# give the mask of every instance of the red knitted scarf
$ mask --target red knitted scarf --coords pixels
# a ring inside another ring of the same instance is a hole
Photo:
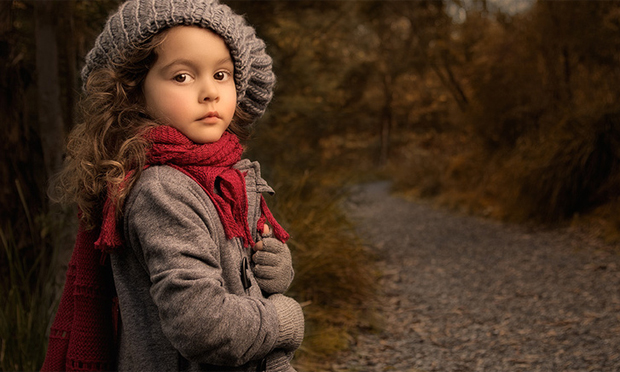
[[[51,329],[46,357],[42,371],[109,371],[115,369],[116,345],[116,329],[118,310],[110,266],[105,260],[106,254],[124,246],[122,236],[117,225],[115,203],[109,197],[104,204],[101,227],[87,230],[80,224],[73,253],[67,270],[65,286],[59,307]],[[228,239],[239,237],[246,248],[254,245],[247,219],[248,205],[244,174],[232,167],[240,158],[242,149],[236,136],[226,132],[219,141],[202,145],[196,144],[172,127],[160,126],[148,131],[147,138],[152,144],[148,157],[147,166],[164,164],[179,170],[193,179],[200,185],[214,203]],[[275,237],[284,242],[288,239],[288,235],[272,216],[263,198],[261,198],[262,215],[256,228],[261,232],[266,220],[271,224]]]

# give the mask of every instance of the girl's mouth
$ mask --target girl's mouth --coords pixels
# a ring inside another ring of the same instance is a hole
[[[216,111],[211,111],[207,113],[207,114],[197,120],[208,124],[213,123],[220,119],[219,113]]]
[[[204,116],[200,119],[200,120],[208,118],[213,118],[211,117],[219,118],[219,113],[216,111],[210,111]]]

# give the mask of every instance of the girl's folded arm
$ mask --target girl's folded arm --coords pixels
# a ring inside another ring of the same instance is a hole
[[[206,195],[195,182],[178,172],[166,167],[157,167],[158,175],[154,180],[144,177],[146,181],[136,188],[126,211],[126,224],[130,242],[133,248],[139,247],[152,283],[150,293],[159,311],[162,330],[171,343],[187,359],[202,363],[221,365],[240,365],[263,357],[273,350],[277,343],[279,328],[278,314],[272,302],[262,298],[250,297],[236,291],[235,271],[223,270],[222,263],[233,259],[235,246],[223,244],[222,228],[218,228],[219,220],[215,209]],[[172,172],[176,178],[164,177]],[[227,248],[220,251],[220,245]]]

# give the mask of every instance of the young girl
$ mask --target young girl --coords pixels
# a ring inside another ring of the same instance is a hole
[[[56,184],[66,200],[78,202],[80,226],[59,309],[53,324],[43,370],[212,371],[294,371],[289,362],[303,337],[303,315],[299,303],[284,295],[294,276],[287,242],[288,236],[269,212],[261,193],[274,193],[261,177],[258,163],[242,160],[240,140],[246,140],[251,126],[263,113],[270,100],[275,80],[264,44],[241,16],[212,0],[128,0],[110,18],[87,58],[81,77],[85,83],[84,120],[70,135],[67,163]]]

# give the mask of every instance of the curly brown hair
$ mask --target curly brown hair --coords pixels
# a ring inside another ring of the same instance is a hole
[[[92,72],[85,83],[85,91],[79,107],[81,120],[73,129],[68,137],[66,158],[63,169],[52,179],[49,193],[52,200],[68,203],[76,203],[81,213],[81,219],[87,228],[92,228],[101,223],[101,212],[106,198],[110,197],[116,203],[117,217],[121,215],[123,203],[145,166],[149,144],[143,135],[151,128],[160,124],[153,120],[146,112],[142,86],[148,72],[157,59],[157,48],[165,39],[166,31],[162,31],[129,51],[109,67],[101,68]],[[251,117],[238,108],[228,129],[243,142],[250,136]],[[134,171],[128,178],[127,173]]]

